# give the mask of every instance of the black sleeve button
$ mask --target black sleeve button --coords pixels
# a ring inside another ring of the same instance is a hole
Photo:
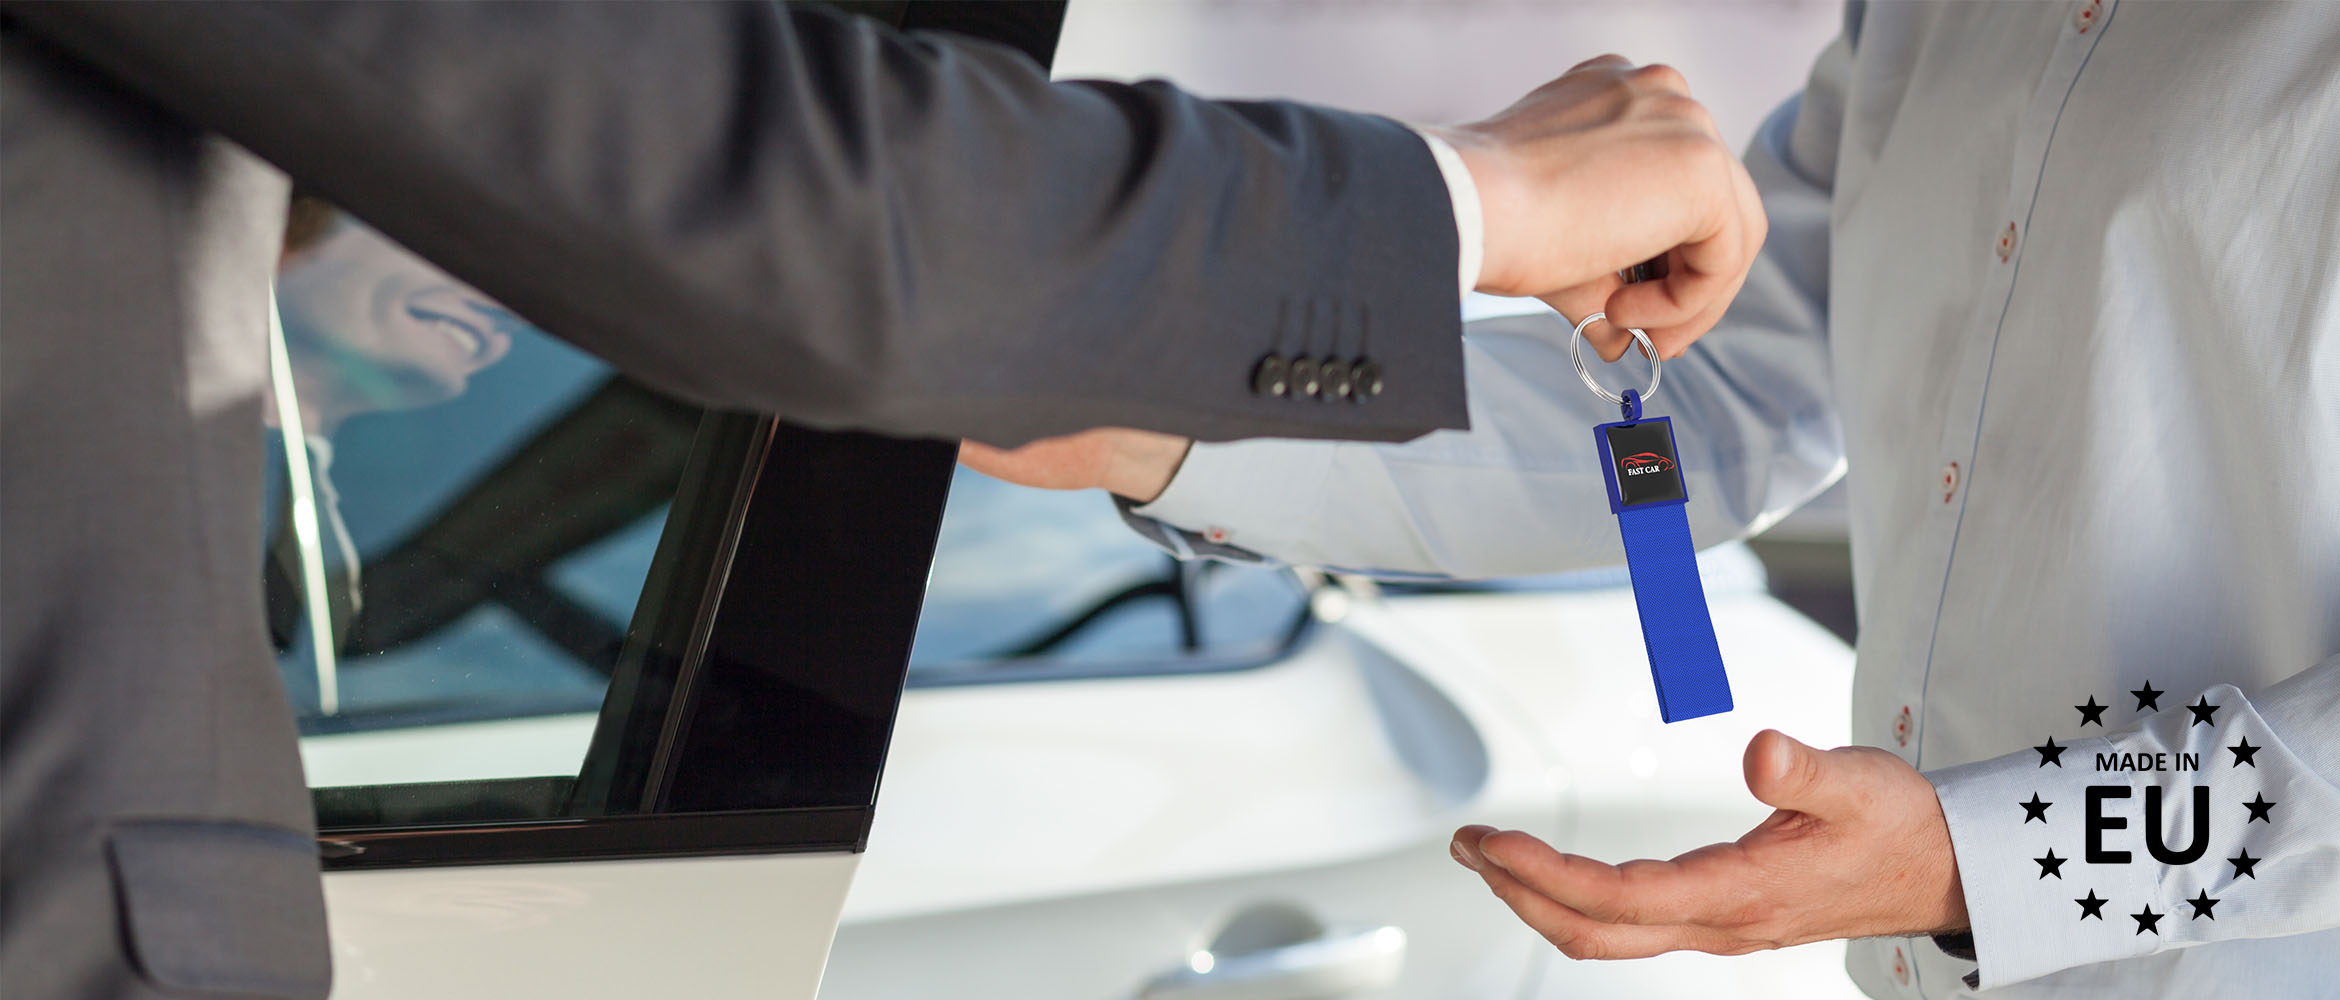
[[[1255,366],[1252,376],[1252,390],[1255,395],[1272,396],[1283,396],[1288,388],[1290,371],[1289,362],[1279,354],[1271,353],[1262,358]]]
[[[1383,367],[1380,363],[1369,358],[1361,357],[1353,363],[1351,399],[1359,404],[1364,403],[1381,394],[1385,387]]]
[[[1344,400],[1351,395],[1353,384],[1353,374],[1349,364],[1336,358],[1324,361],[1319,365],[1320,378],[1323,384],[1321,398],[1327,402]]]
[[[1305,356],[1294,358],[1290,364],[1290,382],[1291,394],[1295,399],[1316,396],[1321,388],[1320,368],[1317,362]]]

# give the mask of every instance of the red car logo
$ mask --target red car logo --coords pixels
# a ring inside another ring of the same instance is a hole
[[[1668,457],[1650,452],[1645,452],[1625,457],[1619,464],[1626,475],[1642,475],[1670,470],[1674,468],[1674,462]]]

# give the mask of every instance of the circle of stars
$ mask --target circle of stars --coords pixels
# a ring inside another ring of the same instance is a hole
[[[2178,706],[2191,715],[2186,728],[2203,725],[2217,729],[2216,714],[2222,706],[2210,703],[2205,693],[2194,704]],[[2079,908],[2078,919],[2104,921],[2104,910],[2112,901],[2090,887],[2084,896],[2072,900]],[[2191,910],[2189,920],[2216,920],[2215,908],[2220,901],[2203,888],[2192,898],[2178,901]],[[2104,714],[2112,709],[2090,695],[2084,703],[2072,706],[2080,717],[2079,726],[2105,728]],[[2243,825],[2263,821],[2272,826],[2272,815],[2279,802],[2267,800],[2262,792],[2240,805],[2248,812]],[[2265,747],[2253,745],[2246,736],[2226,748],[2232,756],[2228,769],[2258,766],[2254,756]],[[2232,880],[2257,879],[2255,867],[2262,860],[2244,848],[2224,862],[2232,867]],[[2149,904],[2129,916],[2135,922],[2135,934],[2160,934],[2160,920],[2174,914],[2157,912]],[[2043,744],[2032,748],[2040,756],[2036,768],[2063,767],[2062,754],[2071,747],[2057,743],[2052,734]],[[2156,689],[2149,680],[2132,692],[2138,713],[2162,711],[2158,699],[2168,692]],[[2038,879],[2064,879],[2063,866],[2072,859],[2058,856],[2052,848],[2043,856],[2032,859],[2039,867]],[[2024,811],[2024,825],[2036,820],[2046,826],[2048,809],[2053,805],[2034,791],[2028,801],[2017,803]]]

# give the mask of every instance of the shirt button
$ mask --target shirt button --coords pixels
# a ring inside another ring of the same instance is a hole
[[[2075,11],[2073,18],[2074,26],[2078,34],[2086,34],[2100,21],[2103,12],[2101,0],[2088,0]]]
[[[1913,719],[1911,708],[1905,705],[1900,710],[1893,723],[1892,728],[1897,744],[1902,747],[1907,747],[1913,727]]]
[[[2015,223],[2010,222],[1999,236],[1996,246],[1996,254],[2002,262],[2008,261],[2014,252],[2017,241],[2017,231]]]
[[[1910,983],[1910,975],[1908,963],[1902,946],[1896,945],[1894,954],[1893,969],[1894,975],[1898,983],[1905,986]]]
[[[1954,461],[1947,464],[1942,472],[1941,483],[1943,491],[1943,500],[1946,504],[1952,502],[1960,482],[1960,464]]]

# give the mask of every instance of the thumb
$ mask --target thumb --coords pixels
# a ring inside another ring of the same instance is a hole
[[[1823,815],[1839,815],[1857,806],[1859,776],[1846,760],[1797,741],[1776,730],[1764,730],[1751,740],[1744,758],[1745,777],[1750,791],[1758,800],[1779,809]]]

